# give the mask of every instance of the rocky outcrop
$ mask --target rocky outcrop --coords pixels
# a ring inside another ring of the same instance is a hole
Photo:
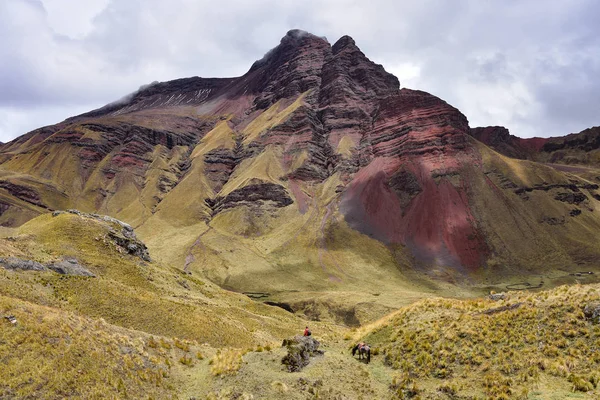
[[[277,207],[285,207],[293,203],[293,201],[284,187],[271,183],[259,183],[248,185],[236,190],[224,197],[218,197],[214,199],[206,199],[206,203],[213,211],[213,213],[217,213],[229,208],[233,208],[242,205],[258,207],[262,205],[267,204]]]
[[[319,106],[321,110],[321,119],[328,135],[329,144],[335,147],[344,136],[350,137],[358,142],[364,132],[372,128],[373,120],[373,115],[378,106],[377,100],[397,93],[400,86],[398,79],[385,71],[383,67],[370,61],[356,45],[354,40],[348,36],[343,36],[332,47],[331,56],[323,66],[322,73],[322,83],[319,95]]]
[[[65,275],[92,277],[96,276],[79,263],[77,259],[68,258],[61,261],[58,261],[47,265],[47,268],[57,273]]]
[[[36,271],[43,271],[47,269],[45,266],[37,262],[30,260],[25,260],[15,257],[9,257],[5,258],[0,258],[0,266],[8,270]]]
[[[507,297],[508,296],[504,293],[493,293],[487,296],[490,300],[494,301],[505,300]]]
[[[567,189],[571,192],[561,192],[554,197],[556,200],[565,202],[578,204],[588,199],[582,192],[581,194],[581,189],[588,190],[596,190],[600,187],[598,185],[575,181],[574,183],[564,184],[543,184],[530,187],[525,187],[517,188],[514,192],[523,198],[528,200],[528,197],[523,195],[529,192],[536,191],[543,191],[547,192],[553,189]]]
[[[243,157],[237,149],[218,148],[208,152],[204,157],[205,167],[205,172],[208,178],[213,184],[213,190],[218,193],[228,180],[236,166],[237,166]]]
[[[579,209],[572,209],[569,213],[569,214],[571,217],[575,217],[581,215],[582,211]]]
[[[42,201],[38,193],[33,189],[29,187],[13,183],[5,180],[0,180],[0,188],[4,189],[10,194],[15,197],[28,203],[33,204],[40,207],[47,208],[47,207]]]
[[[265,109],[280,99],[295,97],[302,93],[318,88],[321,84],[321,70],[326,58],[331,52],[330,44],[325,39],[300,30],[290,30],[281,40],[280,44],[265,55],[262,59],[255,62],[243,79],[248,82],[247,89],[257,94],[253,104],[256,109]]]
[[[116,244],[121,251],[140,258],[145,261],[151,261],[151,259],[146,245],[138,239],[132,227],[126,223],[109,216],[103,215],[84,213],[77,210],[68,210],[64,211],[56,211],[52,214],[54,217],[66,213],[77,215],[81,217],[108,223],[113,226],[109,226],[108,236],[112,242]]]
[[[600,304],[599,302],[595,302],[585,305],[585,306],[583,310],[585,317],[592,322],[598,324],[600,324]]]
[[[572,134],[562,137],[549,138],[547,142],[543,146],[541,150],[548,153],[560,150],[578,150],[584,152],[588,152],[600,149],[600,127],[592,127],[575,134]]]
[[[391,177],[388,183],[390,188],[396,193],[399,198],[402,209],[406,209],[414,197],[423,191],[422,190],[417,178],[413,173],[407,170],[400,170]]]
[[[0,201],[0,216],[6,212],[6,211],[10,209],[11,205]]]
[[[510,134],[505,127],[496,126],[471,128],[470,132],[471,136],[504,155],[514,158],[545,162],[553,164],[592,164],[597,165],[597,158],[592,155],[600,150],[600,127],[594,127],[575,133],[560,137],[543,138],[537,137],[524,139]]]
[[[322,181],[334,173],[340,159],[334,150],[344,137],[358,145],[363,134],[372,127],[372,115],[378,106],[378,100],[399,91],[399,79],[385,71],[383,67],[370,61],[360,50],[349,36],[342,37],[332,47],[325,39],[300,31],[289,31],[279,45],[254,65],[245,76],[260,93],[255,100],[255,109],[264,109],[280,99],[294,97],[306,92],[305,105],[298,109],[286,122],[264,134],[259,140],[261,145],[278,144],[285,145],[288,152],[292,153],[307,149],[308,156],[304,164],[289,174],[289,178],[307,181]]]
[[[142,167],[148,164],[152,160],[147,156],[158,145],[171,149],[176,146],[189,146],[195,144],[198,140],[198,133],[209,130],[213,125],[187,118],[171,117],[180,128],[185,126],[186,130],[176,129],[178,130],[155,129],[125,122],[115,123],[103,123],[97,122],[91,123],[75,124],[51,136],[46,142],[59,144],[66,142],[81,149],[77,152],[85,168],[92,168],[108,155],[112,154],[111,164],[113,168]]]
[[[6,258],[0,258],[0,266],[8,270],[37,271],[37,272],[50,270],[59,274],[66,275],[76,276],[95,277],[95,275],[81,265],[79,263],[76,259],[66,259],[54,262],[44,265],[35,261],[22,259],[15,257],[8,257]]]
[[[459,268],[463,267],[474,268],[482,262],[489,250],[472,214],[467,195],[463,189],[462,171],[481,165],[481,158],[470,143],[468,120],[459,111],[442,100],[425,92],[403,89],[396,94],[380,100],[373,126],[361,139],[359,153],[360,168],[342,194],[340,208],[350,226],[385,243],[406,245],[417,259],[426,264],[441,263]]]
[[[283,341],[282,347],[286,347],[288,352],[286,356],[283,356],[282,363],[290,373],[299,371],[310,363],[311,356],[312,357],[325,354],[324,352],[318,349],[320,345],[320,342],[310,336],[297,336]]]
[[[536,159],[536,154],[541,151],[548,139],[546,138],[532,138],[524,139],[510,134],[507,128],[500,126],[490,126],[488,127],[479,127],[470,129],[470,135],[500,153],[509,157],[521,159]]]
[[[587,196],[580,192],[560,192],[555,196],[555,200],[561,201],[564,202],[571,204],[579,204],[583,202],[588,199]]]
[[[67,122],[73,122],[82,119],[110,115],[114,116],[133,112],[151,108],[158,108],[168,106],[195,105],[200,104],[218,96],[229,85],[234,81],[234,78],[207,78],[191,77],[165,82],[156,82],[143,86],[137,91],[120,100],[107,105],[99,109],[68,119]]]

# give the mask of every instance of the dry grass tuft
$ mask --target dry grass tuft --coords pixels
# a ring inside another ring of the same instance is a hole
[[[209,362],[211,366],[211,373],[215,376],[236,374],[241,367],[243,359],[243,351],[238,349],[227,348],[223,349],[219,349],[214,357]]]

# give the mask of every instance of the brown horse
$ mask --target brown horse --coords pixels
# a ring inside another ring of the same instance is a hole
[[[359,360],[366,359],[366,362],[369,363],[371,354],[370,351],[370,347],[368,344],[364,343],[360,343],[358,344],[352,348],[352,352],[353,358],[358,351]]]

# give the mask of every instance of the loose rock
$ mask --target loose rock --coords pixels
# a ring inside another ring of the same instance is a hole
[[[67,275],[95,277],[93,273],[89,271],[81,265],[79,263],[76,259],[65,259],[65,260],[53,263],[48,265],[47,267],[57,273]]]
[[[595,302],[597,303],[591,303],[586,305],[584,309],[584,313],[585,317],[593,323],[597,324],[600,323],[600,302]]]
[[[37,262],[30,260],[25,260],[14,257],[9,257],[5,258],[0,258],[0,265],[6,269],[11,270],[21,270],[38,271],[42,271],[47,270],[45,266]]]
[[[129,224],[109,216],[96,214],[91,214],[72,209],[64,211],[56,211],[51,214],[55,217],[62,214],[68,213],[113,224],[118,226],[118,228],[114,230],[114,226],[110,228],[109,235],[110,239],[120,247],[127,253],[138,257],[145,261],[151,262],[151,259],[146,245],[137,238],[133,229]]]
[[[489,299],[495,301],[503,300],[506,298],[506,294],[504,293],[495,293],[493,294],[488,295],[488,296]]]
[[[282,360],[282,364],[286,365],[289,372],[296,372],[307,366],[310,362],[310,357],[324,354],[324,352],[318,349],[320,342],[311,337],[299,336],[292,337],[294,338],[284,340],[282,346],[287,347],[288,353]]]

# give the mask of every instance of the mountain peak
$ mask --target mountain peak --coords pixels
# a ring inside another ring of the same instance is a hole
[[[291,54],[303,48],[310,49],[328,48],[331,46],[326,38],[317,36],[303,30],[298,29],[294,29],[287,32],[278,45],[270,50],[260,59],[253,63],[249,71],[249,73],[269,63],[278,61],[284,59],[289,58]]]
[[[284,37],[281,40],[282,44],[285,41],[297,41],[303,39],[309,39],[323,41],[327,42],[327,39],[323,37],[320,37],[306,31],[299,29],[293,29],[288,31]]]
[[[358,49],[355,42],[353,38],[347,35],[344,35],[333,45],[332,50],[334,54],[336,54],[343,49],[350,46]]]

